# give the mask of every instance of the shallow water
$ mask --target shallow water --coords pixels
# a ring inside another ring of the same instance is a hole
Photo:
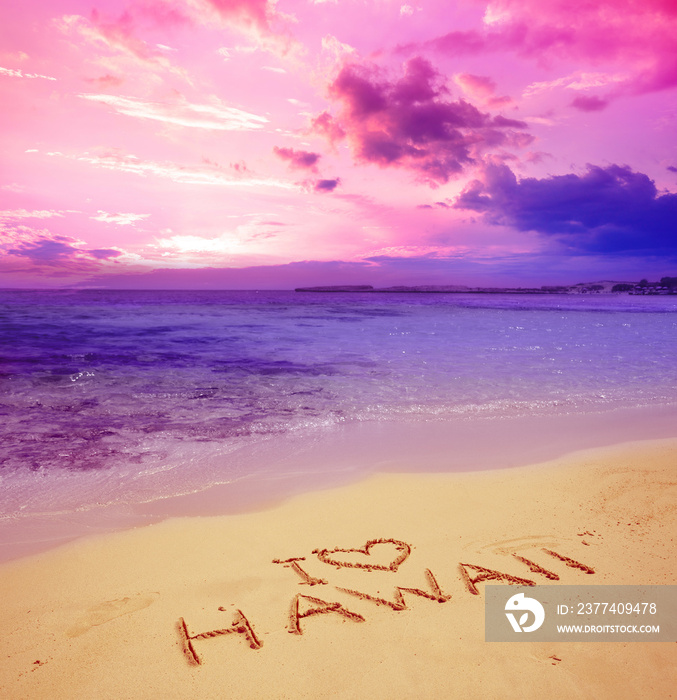
[[[677,297],[424,294],[332,294],[281,292],[0,291],[0,440],[1,516],[63,512],[102,504],[146,502],[245,479],[258,472],[268,474],[294,470],[293,447],[279,461],[267,446],[287,437],[287,446],[320,440],[341,426],[391,422],[441,424],[481,418],[500,420],[517,416],[588,415],[622,408],[674,406],[677,400]]]

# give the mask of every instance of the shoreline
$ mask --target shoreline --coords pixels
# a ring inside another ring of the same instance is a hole
[[[459,473],[374,473],[358,483],[294,496],[266,510],[233,515],[172,518],[158,524],[81,540],[54,550],[0,566],[0,588],[6,612],[0,625],[5,664],[0,672],[0,688],[11,698],[123,697],[132,699],[156,697],[159,689],[172,687],[172,698],[217,698],[227,691],[241,698],[330,697],[538,697],[667,698],[675,685],[674,643],[535,643],[491,644],[484,642],[484,582],[472,595],[459,572],[460,564],[493,569],[517,577],[534,577],[515,554],[546,566],[561,577],[554,585],[599,584],[676,585],[674,537],[677,531],[675,465],[677,438],[591,449],[532,466]],[[397,611],[368,597],[392,600],[393,586],[432,591],[424,571],[431,571],[445,600],[430,600],[405,592],[406,608]],[[253,650],[241,634],[212,638],[198,636],[206,631],[226,628],[241,610],[261,646]],[[317,605],[312,599],[339,604],[364,621],[338,614],[303,616]],[[201,664],[192,663],[184,652],[178,624],[183,619]],[[546,548],[593,568],[591,576],[545,556]],[[384,569],[397,553],[392,542],[406,543],[411,549],[397,570]],[[300,604],[299,635],[290,626],[290,602]],[[364,561],[380,563],[382,570],[344,568]],[[368,561],[359,548],[378,538]],[[317,551],[342,552],[320,559]],[[293,568],[294,559],[306,577]]]
[[[502,418],[478,416],[444,421],[384,421],[349,423],[309,435],[288,435],[258,444],[243,451],[241,457],[247,476],[228,483],[219,483],[186,493],[57,512],[38,513],[0,520],[0,564],[46,551],[82,537],[115,532],[162,522],[167,518],[247,514],[269,509],[297,496],[360,482],[374,473],[424,474],[429,473],[459,474],[515,468],[567,457],[582,451],[630,442],[677,438],[677,405],[659,407],[625,408],[596,412]]]
[[[294,292],[309,293],[377,293],[418,294],[514,294],[539,295],[623,294],[649,296],[667,296],[677,294],[677,288],[674,284],[664,285],[659,282],[642,284],[630,282],[606,281],[583,283],[573,285],[545,285],[538,287],[472,287],[460,285],[429,285],[409,286],[405,285],[381,288],[375,288],[371,285],[336,285],[294,288]]]

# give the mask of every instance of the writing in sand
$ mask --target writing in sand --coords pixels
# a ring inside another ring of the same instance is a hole
[[[362,547],[352,548],[315,549],[312,553],[320,562],[335,569],[355,569],[367,572],[379,571],[395,573],[411,554],[412,545],[394,538],[380,538],[367,541]],[[183,653],[190,665],[201,665],[201,661],[195,642],[231,635],[244,639],[251,649],[259,650],[263,645],[250,621],[242,610],[236,609],[230,626],[191,635],[184,617],[179,618],[178,629]],[[302,635],[308,619],[318,615],[336,615],[346,620],[358,623],[365,622],[365,616],[351,610],[342,603],[330,599],[333,595],[320,597],[296,593],[292,599],[289,607],[287,631],[294,635]],[[442,604],[451,600],[452,596],[442,591],[432,570],[424,569],[428,589],[395,586],[392,600],[340,586],[332,586],[333,590],[381,606],[385,606],[396,612],[407,609],[405,595],[417,596]],[[478,583],[492,581],[521,586],[535,586],[537,581],[470,563],[459,563],[460,577],[468,594],[479,595]],[[311,575],[304,567],[305,556],[282,559],[274,559],[272,563],[289,569],[300,578],[299,585],[318,586],[331,586],[327,579]],[[543,548],[544,560],[566,566],[587,574],[595,574],[591,567],[552,550]],[[529,572],[553,581],[559,580],[559,575],[543,565],[512,552],[512,556],[528,568]],[[227,612],[227,608],[219,607],[219,611]],[[380,556],[373,556],[376,551]]]

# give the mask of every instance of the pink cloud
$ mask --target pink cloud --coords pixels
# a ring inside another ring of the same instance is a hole
[[[134,20],[129,12],[124,12],[117,20],[107,20],[94,8],[91,17],[92,23],[99,35],[100,39],[112,47],[118,48],[134,55],[144,61],[154,61],[158,59],[159,53],[135,35]]]
[[[631,92],[638,94],[649,93],[669,89],[677,86],[677,40],[671,49],[672,54],[656,62],[656,64],[638,73],[629,85]],[[677,33],[677,26],[675,30]]]
[[[100,49],[102,47],[110,52],[115,56],[123,56],[146,68],[150,67],[157,70],[182,74],[163,53],[155,46],[137,37],[137,28],[135,20],[130,12],[125,12],[115,20],[104,17],[98,10],[93,10],[91,20],[79,15],[68,15],[61,18],[57,23],[62,32],[73,35]],[[126,66],[115,66],[122,72]]]
[[[291,18],[277,11],[275,3],[268,0],[195,0],[191,3],[190,10],[194,21],[203,24],[219,24],[232,27],[244,33],[257,43],[267,49],[276,53],[286,54],[294,43],[289,32],[288,25]]]
[[[625,67],[629,73],[618,87],[618,94],[629,93],[639,94],[667,89],[677,84],[677,4],[672,0],[648,0],[644,3],[633,0],[555,0],[545,3],[540,0],[493,0],[486,9],[484,30],[455,30],[425,41],[400,45],[397,50],[404,52],[429,49],[451,56],[486,54],[497,51],[508,52],[535,59],[542,65],[551,66],[555,60],[584,61],[591,65],[613,62]]]
[[[532,152],[530,151],[525,154],[524,158],[527,162],[535,164],[544,162],[546,158],[553,158],[552,154],[546,152],[540,151]]]
[[[63,19],[67,22],[79,22],[81,31],[113,48],[125,51],[144,61],[156,62],[163,57],[156,44],[150,45],[138,37],[143,28],[170,30],[206,25],[229,26],[248,34],[253,38],[264,39],[286,34],[287,18],[276,10],[275,3],[267,0],[194,0],[177,2],[157,0],[133,0],[121,14],[113,19],[96,9],[92,10],[89,31],[82,26],[88,20],[74,15]]]
[[[270,33],[271,29],[271,22],[276,13],[273,5],[266,0],[206,0],[206,4],[214,8],[223,19],[238,24],[250,25],[264,33]]]
[[[134,6],[135,12],[140,16],[152,22],[155,26],[165,28],[170,28],[182,26],[190,24],[191,20],[187,12],[187,7],[181,6],[176,3],[167,2],[162,0],[148,0]]]
[[[451,56],[459,56],[476,54],[484,52],[487,47],[487,41],[482,32],[475,30],[456,30],[436,37],[421,43],[415,42],[403,44],[399,44],[395,51],[399,53],[409,53],[420,50],[422,48],[432,49]],[[494,45],[495,50],[500,46]]]
[[[96,78],[84,79],[88,82],[96,85],[102,89],[108,89],[118,87],[124,83],[124,79],[118,76],[110,74],[106,74]]]
[[[455,82],[463,89],[465,93],[472,97],[480,99],[485,99],[493,95],[496,89],[496,82],[490,78],[485,76],[481,76],[465,73],[459,73],[454,78]]]
[[[311,131],[323,136],[333,145],[345,138],[346,132],[338,123],[334,117],[325,110],[311,120]]]
[[[495,109],[503,107],[513,102],[509,96],[495,96],[495,91],[497,86],[495,81],[489,77],[485,76],[481,76],[465,73],[461,73],[454,76],[454,80],[462,89],[469,98],[482,103],[486,106]]]

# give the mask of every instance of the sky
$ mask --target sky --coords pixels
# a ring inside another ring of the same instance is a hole
[[[282,289],[322,284],[526,286],[606,280],[632,281],[677,275],[677,0],[220,0],[25,0],[0,7],[0,288],[171,288]]]

